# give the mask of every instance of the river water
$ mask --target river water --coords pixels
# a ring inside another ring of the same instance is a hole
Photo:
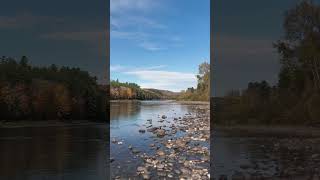
[[[272,139],[276,138],[271,136],[269,137],[256,137],[252,136],[248,137],[244,136],[237,136],[231,132],[227,132],[218,130],[213,133],[213,153],[213,171],[214,177],[218,179],[222,176],[226,176],[229,178],[236,174],[241,174],[246,176],[250,175],[250,177],[254,175],[260,177],[274,177],[276,173],[276,169],[279,168],[275,160],[270,151],[269,147],[273,147]]]
[[[175,139],[184,135],[186,133],[179,131],[175,135],[158,138],[154,133],[146,131],[147,132],[142,133],[138,131],[142,129],[147,129],[148,123],[147,119],[152,119],[152,126],[157,127],[161,126],[166,128],[168,130],[170,125],[174,123],[173,118],[184,117],[186,114],[195,112],[194,105],[181,104],[174,101],[112,101],[111,106],[110,141],[114,143],[110,143],[110,155],[113,161],[111,164],[111,178],[142,178],[137,175],[137,167],[143,163],[143,160],[136,155],[129,147],[133,147],[141,151],[138,155],[144,154],[151,155],[155,155],[155,150],[149,147],[150,144],[155,144],[164,149],[161,142],[171,139]],[[162,115],[168,116],[163,123],[156,120],[161,120]],[[209,146],[208,143],[203,146]]]
[[[165,137],[160,140],[151,132],[140,133],[139,130],[146,129],[146,121],[154,118],[153,127],[172,123],[167,121],[159,122],[154,119],[161,119],[161,115],[165,114],[168,120],[191,113],[195,113],[194,105],[179,104],[173,101],[118,101],[111,102],[110,127],[110,139],[108,138],[109,128],[107,124],[101,124],[54,126],[0,128],[0,180],[53,180],[57,179],[98,180],[105,180],[119,176],[125,178],[140,178],[137,174],[137,167],[144,162],[127,147],[131,146],[140,150],[142,154],[153,154],[155,150],[148,148],[151,143],[160,144],[161,140],[168,138],[178,138],[185,134],[179,131],[173,136]],[[308,167],[310,162],[317,157],[315,152],[302,152],[301,156],[294,153],[284,155],[272,153],[272,149],[283,139],[295,139],[288,134],[281,137],[272,134],[261,136],[237,134],[217,129],[213,134],[212,152],[213,159],[211,176],[217,179],[222,175],[229,177],[239,172],[246,175],[256,175],[262,177],[274,177],[278,175],[280,170],[292,165],[296,167]],[[111,176],[108,175],[109,151],[110,144],[110,156],[112,160],[110,167]],[[108,144],[115,138],[118,142]],[[298,161],[294,159],[301,157]],[[207,143],[202,144],[208,147]],[[297,171],[293,168],[292,172]],[[303,155],[308,156],[306,159]]]
[[[107,158],[108,154],[107,149],[108,145],[108,126],[105,124],[92,124],[88,125],[76,125],[54,126],[28,127],[4,128],[0,128],[0,180],[61,180],[104,180],[108,179],[107,163],[109,162]]]
[[[213,158],[213,173],[215,178],[218,179],[222,177],[238,177],[245,177],[248,179],[273,179],[277,180],[298,179],[319,179],[320,175],[319,166],[320,168],[320,148],[319,144],[320,140],[319,135],[319,129],[290,127],[282,127],[274,128],[270,127],[256,128],[249,128],[247,129],[240,128],[240,129],[227,130],[223,128],[216,128],[213,132],[213,146],[212,150]]]

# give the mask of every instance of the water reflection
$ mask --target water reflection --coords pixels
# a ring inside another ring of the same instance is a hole
[[[131,117],[137,115],[140,111],[140,106],[141,102],[139,101],[111,101],[110,105],[111,107],[110,116],[112,121],[113,120],[119,120],[119,119]]]
[[[107,154],[106,150],[108,145],[107,142],[107,136],[108,130],[107,125],[95,125],[93,126],[77,126],[55,127],[36,127],[14,128],[4,128],[0,130],[0,147],[1,151],[0,156],[0,179],[30,179],[34,180],[41,179],[77,179],[81,180],[98,179],[107,179]]]

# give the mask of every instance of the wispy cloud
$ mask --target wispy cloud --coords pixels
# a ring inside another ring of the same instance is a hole
[[[133,71],[137,71],[152,70],[161,69],[167,67],[167,65],[159,65],[144,67],[131,67],[119,65],[110,65],[110,71],[116,72],[120,72],[124,73]]]
[[[170,34],[170,28],[164,23],[154,16],[154,12],[159,12],[160,7],[164,7],[165,5],[164,1],[144,0],[111,0],[111,16],[110,20],[111,30],[111,38],[118,39],[124,39],[129,41],[133,41],[136,46],[148,51],[157,51],[169,49],[171,47],[181,47],[182,41],[176,34]]]
[[[123,15],[121,16],[111,15],[110,22],[112,30],[113,29],[119,29],[128,27],[132,26],[136,26],[139,25],[139,28],[145,27],[143,28],[158,29],[163,29],[167,28],[167,26],[152,19],[141,15],[140,16],[134,15],[127,16]]]
[[[119,72],[125,69],[126,68],[120,65],[110,65],[110,71],[113,72]]]
[[[111,13],[120,13],[126,11],[147,11],[157,6],[158,2],[154,0],[111,0],[110,3],[110,7]]]
[[[160,45],[153,42],[145,41],[138,44],[140,45],[138,46],[142,47],[147,50],[152,51],[156,51],[165,49],[165,48],[160,46]]]
[[[196,78],[196,74],[190,73],[181,72],[173,71],[169,71],[161,70],[166,67],[166,65],[162,65],[146,67],[129,67],[118,65],[111,65],[110,68],[111,72],[115,72],[120,73],[124,75],[128,75],[137,79],[137,83],[143,88],[151,88],[169,90],[177,92],[184,90],[190,87],[195,87],[197,82]]]
[[[149,34],[142,32],[129,32],[123,31],[111,30],[111,37],[121,39],[134,40],[141,41],[148,38],[149,36]]]

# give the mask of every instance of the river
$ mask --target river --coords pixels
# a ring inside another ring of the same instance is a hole
[[[232,178],[237,179],[274,179],[278,180],[297,179],[319,179],[320,175],[319,171],[320,163],[320,132],[318,128],[304,127],[249,127],[218,128],[220,127],[215,128],[213,132],[213,174],[216,179]]]
[[[133,178],[139,179],[143,176],[146,180],[150,178],[155,179],[164,178],[173,179],[184,176],[196,176],[205,179],[209,177],[209,121],[208,114],[202,113],[198,114],[202,105],[207,111],[209,106],[205,105],[185,104],[173,101],[111,101],[110,145],[112,162],[111,165],[111,175],[112,179]],[[190,128],[193,127],[200,128],[199,132],[193,132]],[[164,128],[165,135],[159,137],[159,130],[161,133]],[[160,128],[152,132],[151,128]],[[199,169],[191,167],[198,165]],[[205,114],[203,118],[199,116]],[[195,154],[192,150],[197,151]],[[201,141],[199,137],[202,137]]]
[[[0,180],[73,180],[104,180],[108,179],[108,169],[107,165],[108,161],[108,154],[107,150],[108,146],[108,128],[107,124],[101,124],[91,123],[82,125],[81,124],[71,124],[49,125],[33,126],[29,125],[38,123],[29,122],[28,128],[24,126],[18,127],[10,127],[0,128]]]

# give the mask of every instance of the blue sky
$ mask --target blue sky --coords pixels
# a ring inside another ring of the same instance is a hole
[[[151,88],[164,89],[174,91],[179,91],[184,90],[189,87],[196,86],[196,76],[199,64],[205,61],[209,62],[210,46],[210,11],[209,0],[194,1],[178,0],[163,0],[159,1],[151,0],[110,0],[111,13],[110,66],[111,79],[118,79],[124,82],[134,82],[140,85],[144,88]]]

